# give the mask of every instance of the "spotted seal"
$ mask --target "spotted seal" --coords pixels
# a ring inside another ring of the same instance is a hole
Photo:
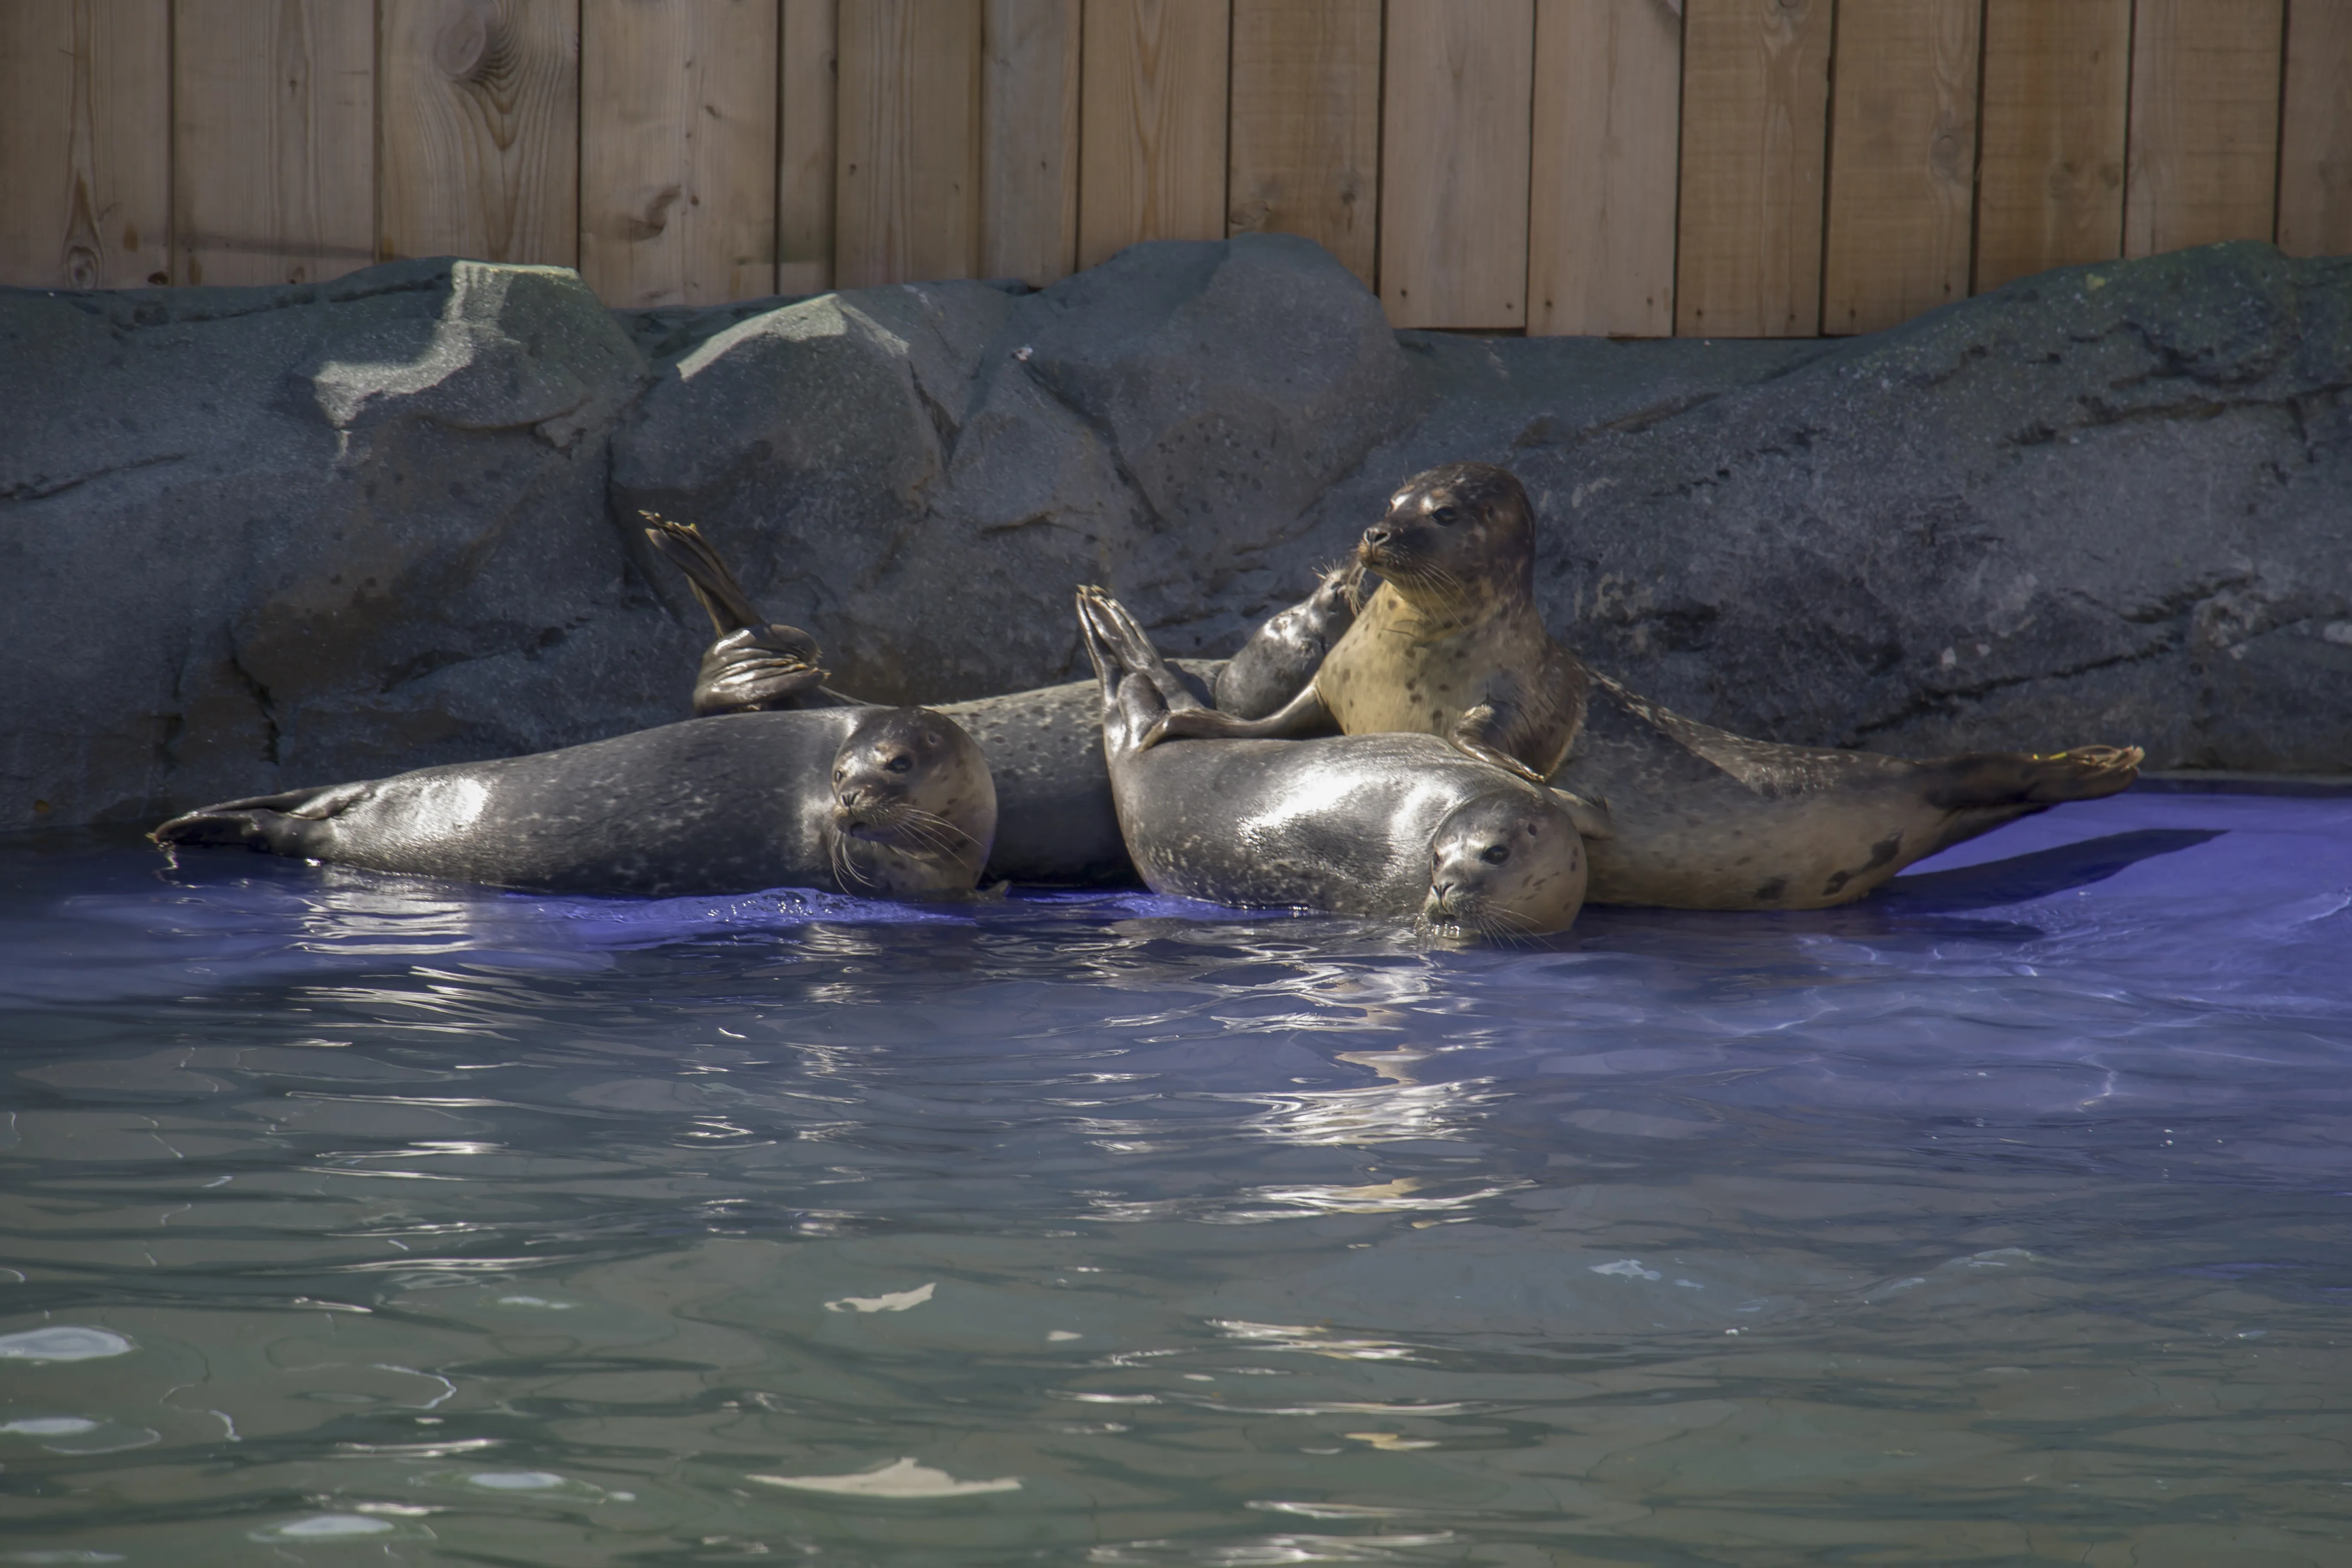
[[[982,752],[954,722],[924,709],[840,708],[735,714],[694,720],[570,748],[501,760],[434,767],[385,778],[224,803],[167,820],[151,836],[162,846],[230,845],[310,859],[499,886],[666,896],[804,886],[862,896],[922,898],[970,892],[988,856],[998,809]]]
[[[1581,664],[1549,633],[1534,597],[1535,532],[1532,508],[1517,477],[1491,464],[1456,462],[1413,475],[1391,499],[1384,518],[1362,534],[1356,560],[1383,581],[1293,700],[1256,721],[1203,709],[1171,712],[1160,734],[1150,737],[1266,737],[1311,733],[1334,723],[1347,734],[1415,731],[1440,735],[1471,756],[1541,783],[1566,756],[1584,710],[1586,679]],[[1252,657],[1265,632],[1237,659]]]
[[[1552,778],[1555,784],[1608,801],[1613,833],[1591,844],[1591,902],[1729,910],[1818,909],[1858,900],[1919,858],[2059,803],[2109,795],[2130,785],[2143,755],[2138,748],[2093,745],[2049,754],[1976,752],[1914,762],[1877,753],[1785,745],[1746,738],[1688,720],[1595,673],[1587,717],[1572,754]]]
[[[1080,626],[1099,682],[1104,745],[1120,823],[1139,872],[1153,890],[1244,907],[1305,907],[1338,913],[1413,920],[1425,932],[1446,939],[1516,937],[1554,932],[1570,925],[1583,899],[1587,870],[1582,840],[1558,795],[1426,735],[1396,733],[1286,740],[1186,739],[1144,743],[1166,715],[1198,704],[1120,605],[1098,590],[1079,590]]]

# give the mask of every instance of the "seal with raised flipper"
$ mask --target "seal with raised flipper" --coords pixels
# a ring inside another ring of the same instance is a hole
[[[1508,470],[1484,463],[1455,463],[1415,474],[1391,497],[1385,516],[1361,536],[1356,560],[1383,582],[1289,702],[1255,721],[1207,709],[1171,713],[1160,736],[1294,737],[1337,728],[1348,734],[1418,731],[1446,738],[1465,753],[1541,783],[1567,754],[1582,717],[1586,681],[1580,662],[1549,634],[1534,599],[1534,515],[1524,489]],[[1251,658],[1276,628],[1271,624],[1235,660]]]
[[[1099,680],[1104,746],[1122,829],[1139,872],[1154,891],[1246,907],[1302,907],[1337,913],[1412,920],[1424,933],[1446,939],[1518,938],[1566,930],[1581,906],[1587,872],[1582,840],[1557,792],[1531,784],[1427,735],[1399,733],[1286,740],[1178,739],[1147,746],[1142,741],[1168,713],[1198,703],[1121,606],[1097,590],[1079,590],[1080,626]]]
[[[844,707],[707,717],[562,750],[225,803],[167,820],[152,836],[163,846],[229,845],[328,862],[496,886],[665,896],[809,886],[857,896],[910,899],[969,894],[987,860],[998,808],[982,752],[955,723],[929,710]]]
[[[988,879],[1064,885],[1132,884],[1135,875],[1121,837],[1101,749],[1099,702],[1096,683],[1090,680],[940,705],[936,709],[970,734],[987,758],[998,798],[997,831],[985,874]],[[693,526],[646,513],[647,536],[656,550],[684,572],[719,635],[703,659],[691,702],[698,715],[854,705],[859,700],[828,687],[814,638],[796,628],[767,621],[753,605],[721,557]],[[1302,635],[1289,637],[1265,659],[1310,673],[1319,654]],[[1314,612],[1310,626],[1325,624],[1329,611]],[[1189,675],[1201,691],[1202,675]]]

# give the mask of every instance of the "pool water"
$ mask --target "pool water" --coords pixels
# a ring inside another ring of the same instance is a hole
[[[795,894],[649,902],[501,894],[213,851],[164,860],[121,840],[58,839],[1,851],[0,1563],[648,1564],[763,1561],[892,1564],[1658,1563],[2345,1564],[2352,1554],[2352,798],[2135,793],[2035,817],[1947,854],[1858,908],[1786,917],[1590,910],[1569,936],[1509,950],[1426,952],[1381,927],[1121,895],[1037,895],[919,910]]]

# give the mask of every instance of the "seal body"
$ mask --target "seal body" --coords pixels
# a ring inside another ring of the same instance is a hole
[[[1853,901],[1929,854],[2061,802],[2116,794],[2137,777],[2137,748],[2085,747],[2050,755],[1973,752],[1916,763],[1864,752],[1789,746],[1744,738],[1693,721],[1595,675],[1592,697],[1574,752],[1554,776],[1555,784],[1608,803],[1614,836],[1591,842],[1591,902],[1717,910],[1812,909]]]
[[[1309,908],[1337,913],[1412,920],[1446,938],[1534,935],[1566,929],[1582,902],[1587,871],[1581,838],[1554,793],[1472,758],[1433,736],[1402,733],[1296,740],[1185,739],[1147,746],[1142,741],[1177,696],[1157,671],[1158,655],[1114,600],[1081,591],[1081,623],[1098,671],[1104,745],[1119,820],[1138,871],[1153,890],[1239,906]]]
[[[1344,733],[1415,731],[1448,737],[1469,753],[1540,779],[1566,757],[1582,715],[1586,682],[1580,663],[1549,633],[1533,598],[1534,525],[1531,505],[1516,477],[1490,464],[1452,464],[1414,476],[1391,498],[1386,516],[1361,537],[1358,561],[1385,580],[1316,674],[1314,690]]]
[[[949,720],[919,709],[842,708],[738,714],[695,720],[572,748],[224,804],[167,821],[152,836],[163,845],[227,844],[330,862],[498,886],[657,895],[729,892],[801,885],[862,896],[921,897],[969,892],[986,860],[998,807],[981,749]]]

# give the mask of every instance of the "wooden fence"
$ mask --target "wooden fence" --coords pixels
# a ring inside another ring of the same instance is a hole
[[[2039,268],[2239,237],[2272,238],[2295,253],[2352,252],[2352,0],[0,0],[0,283],[70,288],[322,279],[378,259],[443,253],[573,266],[614,305],[695,303],[904,279],[1018,276],[1041,284],[1139,240],[1279,229],[1318,238],[1377,289],[1398,324],[1552,333],[1788,335],[1867,331]]]

